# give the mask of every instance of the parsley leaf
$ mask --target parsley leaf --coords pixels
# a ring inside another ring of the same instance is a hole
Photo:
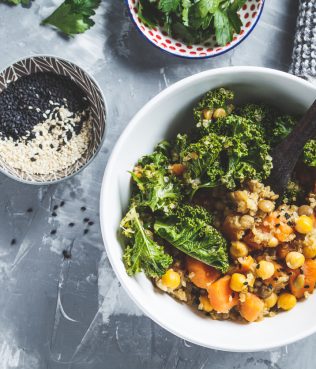
[[[20,5],[18,4],[26,5],[26,6],[30,5],[30,4],[32,0],[2,0],[2,2],[4,2],[10,5]]]
[[[228,17],[226,13],[219,9],[217,9],[214,15],[214,21],[215,33],[217,41],[220,45],[224,45],[226,44],[232,40],[233,34],[232,28]]]
[[[178,38],[188,43],[201,43],[209,39],[215,33],[216,39],[218,45],[224,45],[232,41],[234,33],[240,33],[242,23],[238,14],[241,7],[245,4],[246,0],[139,0],[138,5],[138,15],[149,27],[162,26],[164,30],[173,37]]]
[[[159,3],[159,9],[164,12],[166,13],[175,12],[179,6],[180,4],[180,0],[160,0]]]
[[[75,34],[83,33],[95,24],[91,17],[91,16],[95,15],[95,10],[100,4],[100,0],[65,0],[51,15],[41,23],[45,25],[49,24],[57,28],[66,35],[71,36]]]

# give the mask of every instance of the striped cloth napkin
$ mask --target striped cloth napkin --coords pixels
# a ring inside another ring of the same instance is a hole
[[[294,48],[292,58],[292,63],[290,69],[290,73],[301,77],[316,83],[316,0],[300,0],[299,10],[299,14],[297,22],[297,28],[294,43]]]

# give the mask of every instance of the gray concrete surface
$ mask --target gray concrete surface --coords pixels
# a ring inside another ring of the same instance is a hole
[[[36,0],[30,9],[0,5],[0,69],[21,57],[36,54],[53,54],[70,59],[82,66],[96,77],[104,91],[108,105],[108,133],[102,149],[93,163],[79,175],[63,183],[46,187],[35,187],[20,184],[0,174],[0,369],[59,369],[63,368],[76,369],[197,369],[246,368],[310,369],[315,367],[316,335],[297,343],[270,352],[250,353],[227,353],[197,347],[170,334],[145,317],[128,298],[120,286],[112,271],[104,251],[98,219],[99,192],[103,173],[109,155],[118,137],[133,115],[152,97],[177,80],[206,69],[231,65],[260,65],[287,71],[289,67],[297,12],[297,0],[267,0],[263,16],[253,34],[238,48],[216,59],[197,61],[187,61],[163,54],[145,41],[134,28],[128,16],[123,0],[104,0],[96,17],[96,26],[84,35],[68,40],[49,28],[40,27],[38,22],[62,1]],[[96,221],[87,235],[83,235],[83,217]],[[58,210],[56,219],[51,216],[53,206],[64,200],[66,204]],[[63,249],[71,250],[72,259],[63,259]],[[53,228],[58,230],[56,236],[49,236]],[[76,222],[74,229],[67,226],[69,222]],[[86,213],[79,210],[82,205],[87,207]],[[10,245],[12,238],[16,239],[16,245]]]

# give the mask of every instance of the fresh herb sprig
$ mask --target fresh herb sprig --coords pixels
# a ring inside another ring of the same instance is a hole
[[[67,0],[59,6],[51,15],[42,22],[43,25],[51,25],[59,30],[65,34],[69,36],[74,36],[72,35],[83,33],[94,25],[96,23],[90,18],[95,15],[95,10],[99,7],[101,0]]]
[[[95,10],[99,7],[101,0],[65,0],[51,15],[42,21],[41,25],[50,25],[54,27],[67,36],[71,36],[82,33],[91,28],[95,23],[92,18],[95,14]],[[33,0],[0,0],[0,4],[2,2],[12,6],[20,5],[29,6]]]
[[[213,34],[215,35],[217,44],[223,46],[232,41],[234,33],[240,33],[242,24],[238,12],[247,0],[151,0],[139,0],[139,9],[138,16],[150,27],[158,25],[162,27],[167,33],[188,43],[200,43],[205,41]]]

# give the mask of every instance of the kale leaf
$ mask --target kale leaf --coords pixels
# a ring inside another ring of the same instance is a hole
[[[145,156],[141,158],[131,174],[133,179],[137,186],[139,193],[140,200],[138,205],[147,206],[154,212],[160,210],[167,213],[175,207],[182,197],[180,190],[180,186],[179,182],[175,176],[172,176],[169,170],[169,161],[166,155],[166,150],[168,150],[168,146],[165,141],[163,143],[159,144],[153,154]]]
[[[153,240],[151,232],[145,229],[135,207],[132,206],[122,221],[121,224],[124,234],[128,236],[130,240],[129,245],[124,249],[123,260],[128,274],[133,275],[143,270],[148,277],[159,277],[163,275],[171,264],[173,260],[171,256],[165,252],[163,247],[159,245]]]
[[[49,17],[42,21],[42,24],[47,25],[51,25],[55,27],[68,36],[72,36],[76,34],[82,33],[89,29],[95,24],[91,17],[95,15],[95,11],[100,4],[101,0],[65,0]]]
[[[304,150],[303,157],[305,164],[312,167],[316,167],[316,139],[315,139],[308,141],[305,145]]]
[[[163,217],[155,222],[154,227],[155,232],[162,238],[181,251],[190,256],[216,268],[225,273],[229,267],[228,260],[227,245],[226,241],[222,236],[211,224],[212,218],[206,210],[198,206],[184,205],[176,209],[175,213],[169,216]]]

